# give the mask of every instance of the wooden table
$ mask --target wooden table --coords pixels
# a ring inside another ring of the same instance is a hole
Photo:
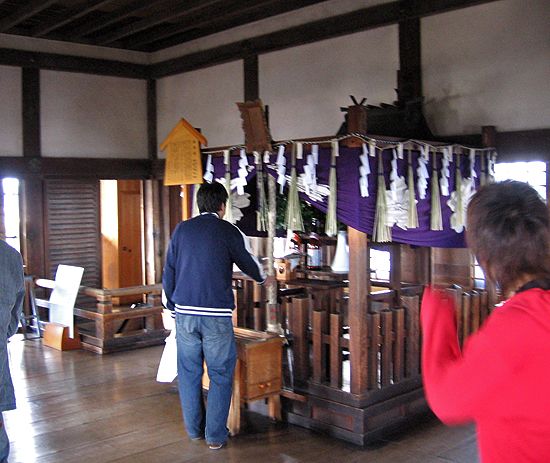
[[[270,419],[281,420],[280,394],[282,389],[282,350],[283,338],[274,334],[235,327],[234,329],[237,346],[238,358],[234,376],[232,397],[227,426],[231,435],[237,435],[240,430],[240,421],[241,406],[248,402],[267,398]],[[203,387],[208,390],[209,380],[206,367],[203,377]]]

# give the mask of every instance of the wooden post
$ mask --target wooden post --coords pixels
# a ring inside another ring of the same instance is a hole
[[[309,376],[309,367],[310,363],[309,356],[309,347],[307,334],[308,328],[308,324],[309,298],[305,297],[292,299],[292,306],[290,309],[289,322],[290,328],[293,338],[294,368],[296,382],[305,382]]]
[[[22,216],[22,248],[26,266],[26,274],[31,275],[46,276],[45,252],[44,239],[45,234],[44,223],[44,201],[43,180],[37,177],[26,177],[23,183],[22,195],[23,199]]]
[[[267,269],[266,273],[270,276],[274,275],[273,243],[276,232],[276,179],[271,175],[267,175],[268,193],[268,234],[266,250],[267,256]],[[267,294],[266,316],[267,326],[267,331],[279,334],[282,334],[280,311],[277,302],[277,281],[274,281],[268,285],[266,290]]]
[[[368,336],[367,316],[368,306],[368,296],[370,289],[368,240],[366,234],[348,226],[348,234],[350,255],[349,278],[349,297],[348,320],[350,328],[350,342],[351,390],[351,394],[360,394],[366,391],[368,386],[368,350],[366,340]]]

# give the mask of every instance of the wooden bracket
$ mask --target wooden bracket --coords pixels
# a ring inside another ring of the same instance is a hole
[[[75,326],[74,331],[74,338],[69,338],[69,327],[58,323],[52,322],[45,324],[43,339],[43,345],[62,351],[80,349],[81,345],[80,336]]]

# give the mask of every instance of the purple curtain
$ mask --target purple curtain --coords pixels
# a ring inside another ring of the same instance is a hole
[[[340,155],[336,158],[337,180],[337,219],[346,225],[371,235],[373,231],[376,206],[378,163],[379,150],[376,157],[368,157],[371,172],[368,177],[369,181],[369,197],[361,197],[359,185],[359,172],[361,148],[348,148],[340,146]],[[464,233],[457,233],[450,226],[450,217],[452,212],[447,203],[450,197],[440,196],[443,227],[442,231],[430,231],[431,195],[430,186],[433,173],[432,153],[428,165],[429,176],[425,199],[420,199],[417,188],[416,193],[419,228],[405,230],[397,226],[392,226],[392,242],[421,246],[454,248],[465,247]],[[330,168],[331,148],[319,146],[319,160],[316,171],[318,184],[328,185]],[[382,151],[383,166],[386,188],[389,189],[390,183],[389,179],[393,154],[391,149]],[[323,212],[327,212],[328,196],[318,202],[301,191],[301,197]],[[398,159],[398,175],[403,176],[407,182],[408,149],[405,149],[403,159]],[[449,193],[455,191],[456,154],[449,166]],[[461,155],[460,160],[461,164],[460,168],[463,178],[470,177],[471,166],[468,156]],[[223,177],[225,170],[222,157],[213,159],[215,178]],[[312,145],[304,145],[304,158],[296,161],[298,176],[302,173],[307,156],[310,152]],[[416,189],[418,159],[421,153],[412,150],[411,154]],[[270,158],[270,166],[265,170],[272,175],[277,176],[275,162],[278,155],[272,154]],[[231,156],[231,174],[233,179],[237,174],[238,164],[238,156]],[[290,144],[286,149],[286,174],[290,175]],[[436,173],[440,179],[441,160],[442,154],[437,154]],[[477,155],[474,168],[477,173],[476,189],[480,175],[479,157]],[[250,166],[254,165],[254,156],[248,156]],[[248,176],[249,181],[256,174],[253,168]]]

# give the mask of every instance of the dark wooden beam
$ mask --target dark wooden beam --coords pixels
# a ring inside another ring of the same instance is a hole
[[[89,0],[77,8],[68,10],[63,14],[58,16],[47,22],[43,22],[31,30],[30,35],[34,37],[41,37],[56,29],[57,29],[69,23],[87,15],[91,12],[96,10],[114,1],[115,0]]]
[[[235,27],[302,8],[314,4],[326,1],[327,0],[295,0],[291,2],[282,2],[278,0],[255,1],[250,5],[245,7],[241,1],[224,3],[223,13],[219,13],[219,6],[215,5],[196,14],[187,21],[179,21],[170,26],[164,27],[162,31],[138,35],[122,44],[130,48],[147,51],[156,51]]]
[[[106,14],[99,20],[90,22],[80,27],[73,30],[72,35],[77,38],[81,38],[92,33],[105,28],[128,17],[137,16],[143,11],[151,8],[151,4],[150,0],[136,0],[110,13]],[[162,1],[159,0],[155,2],[155,6],[160,6],[167,1],[166,0]]]
[[[22,68],[22,110],[23,156],[27,158],[39,158],[41,154],[40,107],[40,70],[32,68]]]
[[[421,60],[421,31],[419,18],[414,18],[399,22],[399,52],[400,68],[398,74],[398,100],[399,106],[404,106],[407,102],[421,99],[423,94],[422,89]]]
[[[176,19],[190,14],[196,11],[214,4],[220,4],[222,0],[191,0],[182,4],[180,1],[174,2],[158,12],[146,18],[118,28],[114,31],[99,37],[94,41],[100,45],[107,45],[125,37],[132,35],[160,24],[166,21],[172,21]],[[223,11],[222,7],[219,11]]]
[[[397,23],[410,19],[419,18],[452,10],[490,2],[497,0],[430,0],[416,3],[414,8],[403,8],[401,1],[396,1],[365,8],[333,17],[320,20],[251,38],[245,41],[236,42],[200,52],[193,53],[177,58],[158,63],[151,67],[151,77],[157,78],[180,73],[244,58],[250,51],[260,54],[283,49],[330,38],[346,35],[360,31]]]
[[[495,136],[496,140],[496,148],[498,156],[497,162],[538,161],[550,162],[550,129],[537,129],[533,130],[512,131],[502,132],[498,131]],[[469,146],[478,147],[483,147],[482,134],[466,134],[464,135],[453,135],[441,137],[437,137],[437,140],[448,142],[452,142]]]
[[[252,101],[256,100],[260,98],[259,91],[259,80],[258,59],[258,55],[250,55],[244,58],[244,101]]]
[[[157,108],[156,85],[156,80],[147,80],[147,122],[148,144],[148,151],[149,159],[157,159],[158,148],[157,135]]]
[[[15,66],[26,68],[42,69],[60,71],[113,76],[143,79],[147,79],[147,66],[143,65],[111,60],[99,59],[48,53],[31,52],[22,50],[0,48],[0,65]]]
[[[32,0],[19,7],[15,12],[0,20],[0,32],[4,32],[8,31],[15,26],[30,17],[46,9],[57,2],[54,0]]]
[[[151,177],[151,161],[147,159],[115,159],[93,158],[46,158],[4,157],[0,156],[0,177],[13,176],[21,179],[28,178],[44,178],[69,177],[107,179],[145,179]]]

